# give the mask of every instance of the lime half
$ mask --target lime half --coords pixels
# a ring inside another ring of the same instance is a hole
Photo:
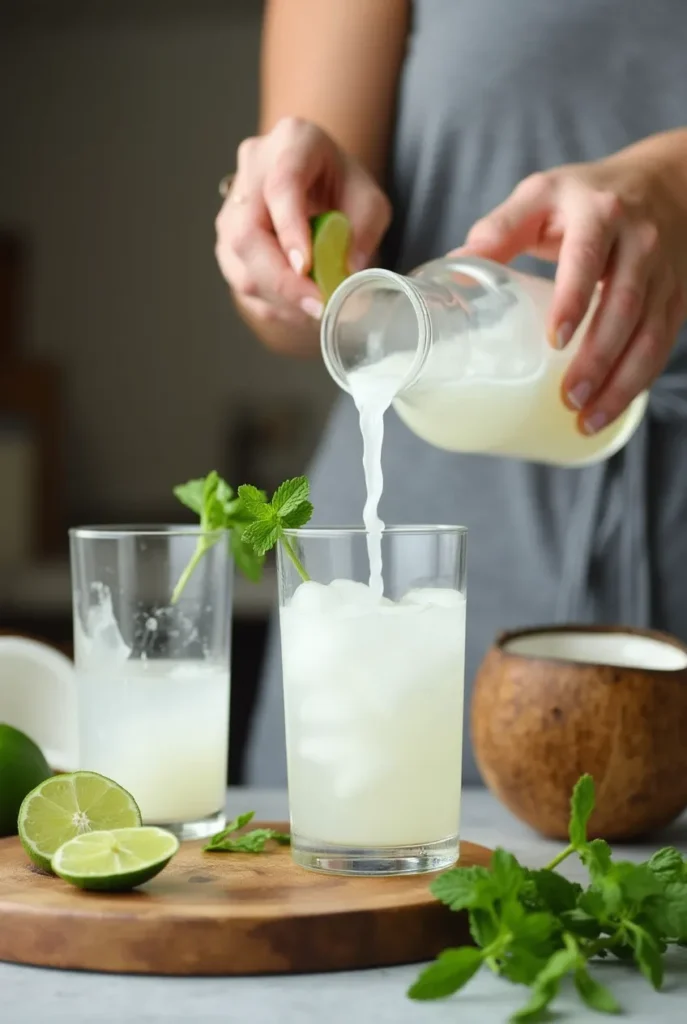
[[[348,256],[351,234],[349,221],[344,214],[338,211],[330,211],[311,218],[312,244],[312,267],[311,276],[319,288],[325,303],[343,280],[349,276]]]
[[[155,826],[148,826],[98,831],[76,836],[59,848],[52,858],[52,868],[55,874],[80,888],[113,892],[130,890],[150,880],[163,869],[179,849],[179,842],[173,834]]]
[[[82,771],[48,778],[25,797],[19,811],[18,829],[21,842],[31,860],[38,866],[49,871],[53,855],[66,842],[84,834],[105,829],[135,828],[141,825],[140,811],[132,796],[112,780],[92,772]]]

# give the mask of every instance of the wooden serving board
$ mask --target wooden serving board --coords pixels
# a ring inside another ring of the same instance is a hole
[[[434,900],[429,891],[432,875],[356,878],[310,872],[294,865],[288,848],[277,847],[261,854],[203,854],[201,842],[185,843],[169,866],[148,884],[129,894],[87,893],[39,871],[29,863],[16,837],[0,840],[0,960],[51,967],[121,973],[177,975],[238,975],[325,971],[412,963],[430,959],[446,946],[470,942],[466,915],[452,912]],[[492,851],[469,843],[461,843],[461,865],[487,865]]]

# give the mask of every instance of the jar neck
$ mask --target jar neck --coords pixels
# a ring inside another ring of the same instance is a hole
[[[320,334],[322,357],[330,375],[343,390],[350,392],[349,376],[354,372],[392,357],[399,376],[399,391],[407,389],[418,379],[428,358],[433,342],[433,328],[431,312],[422,282],[387,270],[375,268],[361,271],[348,277],[333,294],[324,311]]]

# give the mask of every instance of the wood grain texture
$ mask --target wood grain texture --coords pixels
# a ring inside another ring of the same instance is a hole
[[[114,895],[82,892],[31,867],[16,837],[0,840],[0,960],[44,966],[121,973],[180,975],[236,975],[325,971],[412,963],[430,959],[446,946],[470,942],[466,915],[449,911],[429,894],[430,875],[357,879],[309,872],[293,864],[288,848],[277,848],[261,854],[203,854],[201,843],[186,843],[165,871],[134,893]],[[487,865],[492,851],[463,842],[460,863]]]
[[[503,646],[519,636],[574,629],[584,632],[612,632],[633,633],[668,642],[686,651],[674,638],[657,632],[585,625],[525,630],[501,635],[488,653],[478,673],[472,697],[471,724],[475,757],[486,784],[511,812],[545,836],[558,839],[567,838],[571,790],[582,773],[591,773],[596,783],[597,807],[590,821],[590,836],[616,841],[633,839],[670,824],[687,806],[687,670],[652,671],[534,657],[508,652]]]

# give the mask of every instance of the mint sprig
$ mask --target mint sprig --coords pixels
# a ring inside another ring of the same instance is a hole
[[[291,842],[289,835],[270,828],[257,828],[237,836],[238,831],[246,826],[254,817],[255,812],[251,811],[237,816],[221,831],[215,834],[204,848],[204,852],[215,853],[262,853],[268,841],[274,841],[281,845],[287,845]]]
[[[258,556],[263,556],[280,541],[302,579],[307,582],[309,577],[285,531],[302,527],[309,521],[313,513],[313,507],[309,499],[309,484],[306,477],[301,476],[287,481],[280,485],[274,493],[272,499],[268,501],[265,493],[250,485],[239,486],[238,494],[248,522],[243,534],[244,542],[252,546]]]
[[[229,531],[228,541],[235,563],[249,580],[257,582],[261,576],[264,559],[243,537],[249,520],[241,500],[227,483],[214,470],[205,477],[191,480],[174,488],[174,494],[181,503],[199,516],[200,527],[204,534],[199,538],[195,551],[180,577],[173,592],[171,604],[177,603],[185,587],[202,558],[221,538],[224,531]]]
[[[662,849],[643,865],[614,859],[606,841],[587,838],[588,824],[596,803],[593,779],[586,774],[578,781],[572,796],[568,846],[543,870],[528,870],[503,849],[496,850],[489,867],[454,868],[435,879],[430,888],[435,897],[455,911],[468,911],[471,934],[477,946],[447,950],[421,974],[407,994],[413,999],[425,1000],[445,997],[459,991],[482,966],[512,982],[530,987],[529,1001],[510,1018],[516,1023],[544,1020],[564,978],[570,977],[581,1000],[591,1009],[611,1015],[622,1011],[613,994],[589,971],[593,961],[611,956],[636,966],[657,990],[663,983],[664,955],[669,945],[687,945],[687,860],[673,847]],[[589,872],[590,884],[586,889],[557,873],[555,868],[571,855],[577,855]]]

